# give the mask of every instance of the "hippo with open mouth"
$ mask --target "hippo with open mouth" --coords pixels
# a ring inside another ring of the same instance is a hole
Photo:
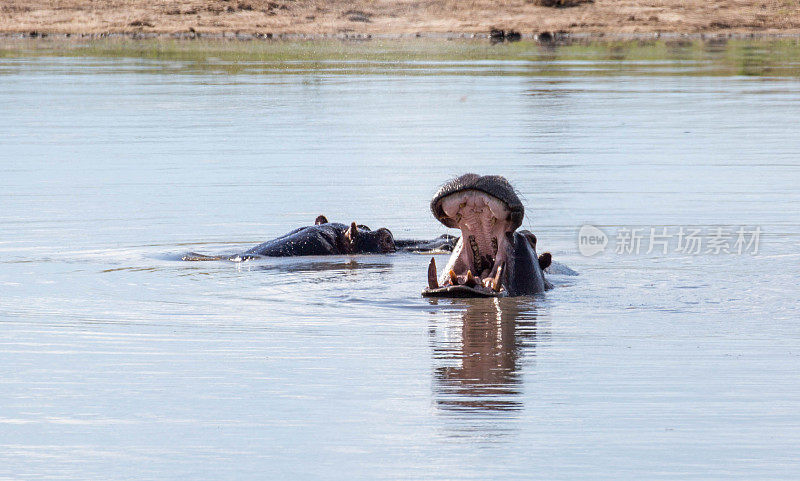
[[[530,295],[540,293],[552,287],[542,272],[551,264],[551,257],[548,252],[539,257],[536,253],[536,237],[528,231],[518,231],[524,216],[524,208],[513,188],[505,178],[500,176],[481,176],[469,173],[453,179],[442,186],[431,201],[431,209],[435,217],[447,227],[460,229],[462,234],[453,251],[448,263],[439,280],[434,258],[428,268],[428,288],[421,294],[426,297],[501,297]]]
[[[416,240],[395,240],[391,232],[385,228],[380,228],[373,231],[369,227],[353,222],[349,225],[331,222],[321,214],[316,219],[314,225],[297,228],[281,236],[265,242],[238,254],[221,256],[200,254],[192,252],[183,255],[181,259],[187,261],[204,261],[221,260],[240,261],[266,257],[281,257],[366,254],[385,254],[400,251],[422,252],[441,251],[451,252],[456,242],[456,237],[444,235],[430,241]]]

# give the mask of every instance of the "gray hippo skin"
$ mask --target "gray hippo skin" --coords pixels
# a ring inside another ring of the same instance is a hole
[[[396,241],[389,229],[383,228],[372,231],[369,227],[353,222],[349,225],[328,222],[325,216],[319,215],[312,226],[301,227],[281,236],[258,245],[244,252],[229,256],[211,256],[194,253],[183,255],[182,260],[193,261],[216,260],[230,260],[234,261],[247,260],[262,257],[279,257],[366,254],[385,254],[402,250],[424,252],[435,250],[451,251],[456,242],[456,237],[444,235],[431,241],[401,240]]]
[[[441,276],[437,279],[435,260],[431,260],[428,271],[428,288],[421,293],[426,297],[498,297],[531,295],[543,292],[551,287],[543,272],[550,264],[552,258],[548,252],[539,257],[536,253],[536,238],[530,231],[517,231],[524,216],[524,208],[513,188],[505,178],[500,176],[481,176],[474,174],[465,174],[448,182],[442,186],[431,201],[431,209],[435,217],[447,227],[460,229],[462,234]]]

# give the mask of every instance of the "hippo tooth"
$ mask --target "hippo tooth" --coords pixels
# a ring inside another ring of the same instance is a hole
[[[471,271],[472,270],[468,270],[466,274],[466,276],[464,284],[465,285],[469,287],[476,285],[476,281]]]
[[[430,289],[435,289],[439,288],[436,269],[435,258],[432,257],[431,261],[428,268],[428,283]]]
[[[450,285],[457,285],[458,283],[457,275],[453,269],[450,269],[448,273]]]
[[[501,279],[503,268],[504,270],[505,263],[504,263],[499,266],[498,267],[496,274],[493,281],[493,289],[495,292],[499,292],[502,286],[501,285]]]

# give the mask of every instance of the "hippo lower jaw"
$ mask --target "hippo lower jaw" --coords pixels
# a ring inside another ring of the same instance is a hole
[[[505,285],[507,263],[512,253],[513,234],[517,226],[512,219],[512,211],[505,202],[482,191],[470,189],[455,192],[438,200],[437,206],[442,214],[442,221],[460,229],[462,235],[440,279],[437,279],[435,260],[431,260],[428,271],[428,287],[422,294],[426,297],[504,297],[508,295]]]
[[[422,297],[460,298],[493,297],[507,297],[507,293],[505,291],[497,292],[483,288],[477,287],[471,287],[463,285],[459,285],[455,286],[451,285],[437,288],[427,288],[422,293]]]

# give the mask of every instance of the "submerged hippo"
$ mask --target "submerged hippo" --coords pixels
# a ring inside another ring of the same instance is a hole
[[[462,234],[440,279],[437,279],[435,260],[431,260],[428,270],[428,288],[421,293],[427,297],[500,297],[530,295],[542,292],[551,287],[543,272],[550,264],[552,258],[548,252],[539,257],[536,253],[536,237],[528,231],[518,231],[524,216],[524,207],[509,182],[502,176],[481,176],[474,174],[465,174],[444,184],[431,201],[431,209],[435,217],[447,227],[460,229]]]
[[[451,251],[456,243],[456,237],[443,235],[431,241],[405,240],[395,240],[391,232],[384,227],[373,231],[369,227],[353,222],[349,225],[329,222],[325,216],[319,215],[312,226],[301,227],[281,236],[258,245],[244,252],[228,256],[213,256],[191,253],[182,256],[182,260],[193,261],[216,260],[230,260],[234,261],[247,260],[262,257],[277,257],[362,254],[385,254],[401,250],[422,252],[437,251]]]

